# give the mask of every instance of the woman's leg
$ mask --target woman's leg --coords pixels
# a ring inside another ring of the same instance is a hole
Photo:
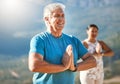
[[[100,75],[102,76],[97,80],[96,79],[95,84],[103,84],[104,79],[104,75]]]
[[[90,78],[85,74],[80,73],[80,83],[83,84],[95,84],[95,80],[94,80]]]

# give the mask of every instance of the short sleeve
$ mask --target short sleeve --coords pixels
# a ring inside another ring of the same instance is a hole
[[[80,40],[78,43],[78,48],[79,58],[82,58],[87,52],[88,54],[88,51],[85,47],[81,42]]]
[[[44,40],[38,35],[37,35],[33,37],[30,42],[30,49],[29,53],[33,52],[38,53],[44,56]]]
[[[78,58],[82,58],[87,52],[88,54],[88,51],[85,47],[80,40],[74,37],[74,38],[76,42],[75,41],[78,51]]]

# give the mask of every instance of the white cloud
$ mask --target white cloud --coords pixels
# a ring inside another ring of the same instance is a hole
[[[20,32],[15,32],[13,35],[14,38],[27,38],[32,37],[37,34],[40,33],[40,30],[35,30],[37,31],[25,32],[26,31]]]
[[[52,2],[52,0],[26,0],[28,1],[36,4],[45,5],[47,3]]]

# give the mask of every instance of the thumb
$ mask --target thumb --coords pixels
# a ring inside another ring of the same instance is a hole
[[[66,53],[67,52],[70,57],[72,53],[72,45],[68,45],[66,49]]]

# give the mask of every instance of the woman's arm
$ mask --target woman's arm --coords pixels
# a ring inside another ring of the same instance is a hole
[[[105,43],[103,41],[99,41],[100,45],[102,46],[103,52],[100,54],[103,56],[113,56],[114,54],[114,53],[110,47]]]

